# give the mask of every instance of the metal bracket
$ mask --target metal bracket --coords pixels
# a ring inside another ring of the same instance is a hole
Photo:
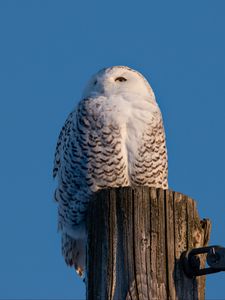
[[[213,246],[211,246],[205,247],[195,248],[188,251],[183,252],[181,256],[181,262],[183,269],[183,270],[187,277],[192,278],[198,276],[200,276],[214,273],[222,271],[225,271],[225,248],[217,245]],[[206,260],[209,267],[205,268],[201,268],[199,255],[201,255],[202,254],[206,254]]]

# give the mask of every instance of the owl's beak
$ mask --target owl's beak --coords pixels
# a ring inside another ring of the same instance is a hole
[[[101,90],[100,88],[100,93],[103,94],[105,93],[105,89],[103,87]]]
[[[100,81],[99,79],[99,83],[98,88],[100,93],[103,94],[106,92],[106,87],[108,86],[109,82],[108,78],[104,77],[103,79],[102,77]]]
[[[99,87],[99,91],[102,95],[103,94],[105,93],[105,89],[103,84],[102,83]]]

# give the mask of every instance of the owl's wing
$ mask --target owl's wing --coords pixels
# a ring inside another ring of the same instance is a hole
[[[131,180],[134,185],[144,185],[151,186],[159,188],[167,189],[168,187],[167,176],[168,178],[167,157],[167,151],[166,147],[165,134],[161,115],[158,111],[154,117],[148,125],[142,135],[142,141],[139,146],[134,160],[132,172],[131,176]]]
[[[63,153],[65,150],[66,144],[69,138],[69,137],[71,130],[72,121],[76,116],[75,112],[71,112],[66,120],[64,125],[61,130],[60,134],[59,134],[56,147],[54,160],[53,175],[54,179],[56,177],[61,166],[62,159]]]
[[[58,185],[55,192],[55,199],[58,203],[58,228],[63,231],[62,234],[62,253],[67,264],[74,267],[79,276],[83,277],[85,265],[85,252],[86,240],[81,231],[77,233],[77,238],[72,237],[66,233],[70,225],[73,229],[73,234],[75,234],[75,228],[74,226],[78,221],[82,215],[82,211],[83,207],[80,194],[86,189],[83,186],[82,176],[80,176],[80,169],[81,165],[80,163],[79,146],[77,140],[79,140],[79,133],[76,126],[77,116],[76,109],[68,117],[59,135],[56,147],[53,172],[53,177],[58,177]],[[77,230],[82,231],[81,225]],[[66,230],[65,227],[69,226]]]

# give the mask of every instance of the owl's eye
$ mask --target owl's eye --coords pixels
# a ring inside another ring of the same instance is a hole
[[[127,79],[123,77],[118,77],[114,80],[116,81],[123,82],[127,81]]]

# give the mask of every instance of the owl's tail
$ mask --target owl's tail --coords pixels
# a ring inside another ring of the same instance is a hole
[[[80,277],[84,277],[85,269],[86,249],[86,239],[75,239],[71,237],[68,234],[64,233],[62,235],[62,253],[64,257],[66,264],[70,266],[74,266],[75,269],[77,273]]]

